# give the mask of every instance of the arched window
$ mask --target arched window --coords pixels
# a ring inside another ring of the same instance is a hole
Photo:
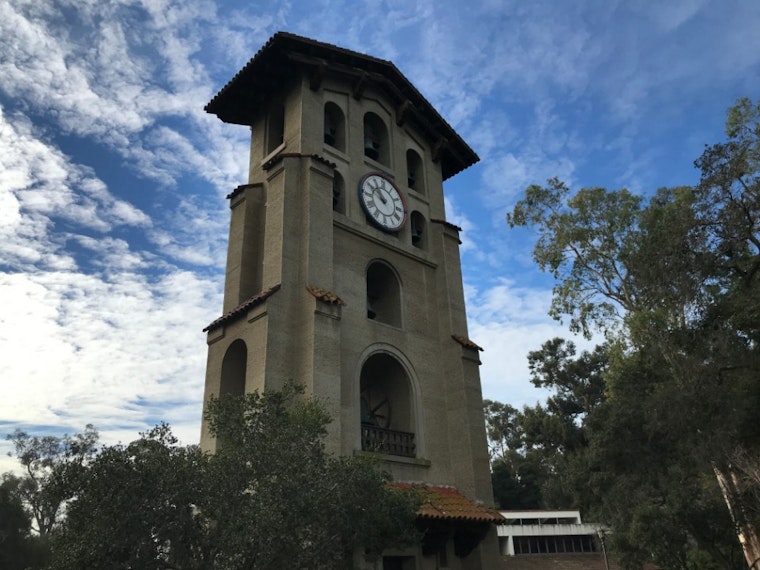
[[[398,278],[392,268],[384,262],[374,261],[369,266],[366,274],[367,296],[367,318],[401,328],[402,323],[401,304],[401,290]]]
[[[385,165],[390,165],[390,153],[388,135],[388,131],[384,122],[377,114],[369,112],[364,115],[364,155]]]
[[[426,224],[424,216],[419,211],[413,211],[410,217],[411,237],[412,245],[419,248],[424,249],[426,248]]]
[[[267,121],[267,142],[266,146],[268,155],[279,147],[284,141],[285,120],[284,105],[276,105],[270,112]]]
[[[233,395],[243,395],[245,392],[247,360],[247,348],[244,341],[237,339],[228,348],[224,356],[222,363],[220,390],[220,395],[230,394]]]
[[[412,149],[408,149],[406,153],[407,171],[407,184],[409,188],[423,194],[425,193],[424,171],[420,155]]]
[[[334,171],[333,186],[333,191],[332,202],[333,210],[340,213],[345,214],[345,184],[342,175],[336,170]]]
[[[341,151],[345,151],[345,122],[343,112],[338,105],[333,102],[326,102],[324,109],[324,131],[323,138],[325,143]]]
[[[413,394],[410,380],[404,367],[394,356],[386,353],[376,353],[369,357],[362,367],[360,378],[360,414],[362,450],[411,457],[416,457],[416,447],[414,429],[415,424],[414,417]]]

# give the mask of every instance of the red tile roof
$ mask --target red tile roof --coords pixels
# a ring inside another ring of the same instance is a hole
[[[244,190],[250,187],[260,187],[262,186],[259,182],[254,184],[245,184],[237,186],[231,193],[226,196],[227,199],[231,199],[237,195]]]
[[[420,483],[410,483],[394,482],[393,484],[401,488],[412,488],[418,490],[422,500],[422,504],[416,514],[421,518],[477,522],[489,522],[495,524],[505,524],[505,520],[496,510],[487,507],[468,498],[454,487],[450,486],[431,485]]]
[[[215,320],[202,330],[204,333],[215,329],[224,324],[232,321],[244,315],[250,309],[261,303],[280,289],[281,285],[277,284],[268,289],[256,294],[227,313]]]
[[[309,293],[319,300],[331,304],[345,306],[346,304],[342,299],[335,294],[327,290],[320,288],[312,286],[307,286],[306,288]]]
[[[430,221],[433,223],[438,223],[443,225],[458,232],[462,232],[462,228],[452,223],[442,219],[431,219]]]
[[[326,165],[334,170],[338,165],[317,154],[299,153],[292,152],[290,153],[284,153],[280,152],[263,165],[263,170],[268,171],[285,158],[311,158]]]
[[[451,335],[453,339],[464,347],[480,351],[483,351],[484,349],[472,341],[465,337],[457,335]]]

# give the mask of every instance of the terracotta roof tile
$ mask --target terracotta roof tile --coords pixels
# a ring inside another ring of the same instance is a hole
[[[311,158],[326,165],[334,170],[338,165],[315,153],[311,154],[305,153],[283,153],[281,152],[273,157],[263,165],[263,170],[268,171],[278,163],[285,158]]]
[[[342,299],[335,294],[329,291],[324,289],[311,286],[307,286],[306,288],[309,293],[319,300],[331,304],[345,306],[346,304]]]
[[[442,219],[431,219],[430,221],[433,223],[438,223],[443,225],[458,232],[462,232],[462,228],[454,224]]]
[[[417,513],[420,518],[454,520],[476,522],[490,522],[494,524],[505,524],[505,519],[495,510],[487,507],[468,498],[453,486],[444,486],[415,483],[394,482],[393,484],[403,489],[418,489],[422,500],[422,504]]]
[[[480,351],[483,351],[484,349],[469,339],[458,335],[451,335],[454,340],[464,347]]]
[[[254,187],[258,186],[261,187],[261,184],[256,183],[258,184],[245,184],[237,186],[231,193],[226,196],[227,199],[231,199],[244,190],[250,187]]]
[[[204,333],[215,329],[224,324],[237,319],[246,313],[250,309],[261,303],[280,289],[281,285],[277,284],[268,289],[256,294],[227,313],[215,320],[202,330]]]

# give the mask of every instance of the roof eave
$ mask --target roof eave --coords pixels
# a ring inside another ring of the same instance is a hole
[[[334,73],[359,77],[380,86],[399,107],[409,100],[415,120],[431,139],[440,145],[436,159],[441,161],[444,181],[479,161],[479,157],[396,67],[394,63],[329,44],[320,42],[285,32],[277,32],[267,42],[227,84],[209,102],[203,109],[227,123],[251,126],[259,116],[262,104],[272,92],[272,86],[278,86],[294,74],[288,72],[295,68],[302,71],[314,66],[322,66]]]

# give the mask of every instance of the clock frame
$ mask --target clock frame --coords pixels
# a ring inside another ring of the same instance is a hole
[[[403,228],[408,218],[408,210],[404,196],[392,180],[379,172],[370,172],[362,177],[358,186],[359,200],[366,214],[374,225],[385,232],[394,233]]]

